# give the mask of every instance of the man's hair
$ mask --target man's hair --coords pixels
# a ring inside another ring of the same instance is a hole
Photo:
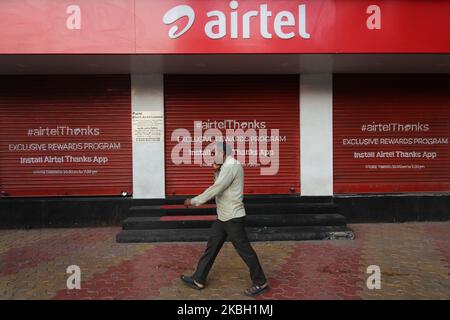
[[[232,154],[232,150],[231,146],[224,141],[222,142],[217,142],[216,145],[218,151],[223,151],[223,153],[227,156],[231,155]]]

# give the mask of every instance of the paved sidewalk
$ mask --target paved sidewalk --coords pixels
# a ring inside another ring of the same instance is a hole
[[[107,228],[20,230],[0,230],[0,299],[249,299],[241,293],[250,284],[246,267],[230,244],[226,244],[219,256],[210,274],[208,288],[199,292],[186,287],[178,280],[181,273],[191,274],[204,248],[205,243],[117,244],[114,239],[120,228]],[[450,299],[450,222],[428,223],[362,224],[349,225],[356,233],[356,240],[288,242],[253,243],[273,289],[257,299]],[[66,268],[70,265],[78,265],[81,269],[81,290],[68,290],[66,286]],[[378,265],[381,269],[381,289],[369,290],[366,285],[368,265]]]

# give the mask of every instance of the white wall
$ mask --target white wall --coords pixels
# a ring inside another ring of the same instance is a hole
[[[151,199],[152,198],[165,198],[164,139],[159,142],[133,142],[133,198]],[[164,101],[163,74],[154,74],[150,75],[131,75],[132,99],[132,111],[159,111],[164,112]]]
[[[332,88],[332,74],[302,74],[300,77],[300,154],[301,196],[327,196],[333,194],[333,128],[332,117],[333,111]]]

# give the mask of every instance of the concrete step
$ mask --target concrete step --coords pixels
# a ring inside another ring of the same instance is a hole
[[[339,239],[353,239],[353,232],[345,226],[324,226],[290,227],[246,227],[250,241],[289,241],[312,240]],[[146,230],[123,230],[116,236],[116,241],[120,243],[165,242],[192,242],[207,241],[210,232],[205,232],[205,228],[196,228],[194,229],[168,229]]]
[[[339,214],[274,214],[256,215],[246,216],[246,226],[251,227],[259,227],[298,226],[346,226],[346,221],[345,217]],[[199,215],[195,216],[174,216],[152,217],[130,217],[124,220],[123,225],[124,230],[166,229],[185,228],[209,228],[216,217],[215,215]]]
[[[297,194],[289,194],[285,195],[245,195],[244,200],[244,204],[261,203],[324,203],[328,203],[333,201],[333,197],[329,196],[300,196]],[[162,205],[166,204],[169,205],[173,205],[182,204],[186,198],[191,198],[196,195],[185,195],[183,196],[170,196],[164,199],[153,199],[149,200],[145,199],[137,199],[136,202],[139,205]]]
[[[326,214],[338,213],[339,209],[337,205],[333,203],[253,203],[245,205],[246,212],[248,216],[256,214],[258,215],[271,214],[311,214],[328,213]],[[198,207],[185,208],[183,205],[154,205],[150,206],[135,206],[130,208],[129,213],[129,217],[143,217],[162,216],[173,215],[177,216],[184,215],[212,215],[216,214],[216,210],[215,205],[206,205]]]

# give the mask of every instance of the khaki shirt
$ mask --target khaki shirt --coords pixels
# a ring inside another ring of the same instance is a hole
[[[228,157],[223,164],[217,177],[213,185],[208,188],[201,194],[191,200],[192,205],[197,206],[202,205],[214,197],[216,202],[218,219],[224,221],[245,216],[245,210],[243,202],[244,175],[241,163],[232,157]]]

